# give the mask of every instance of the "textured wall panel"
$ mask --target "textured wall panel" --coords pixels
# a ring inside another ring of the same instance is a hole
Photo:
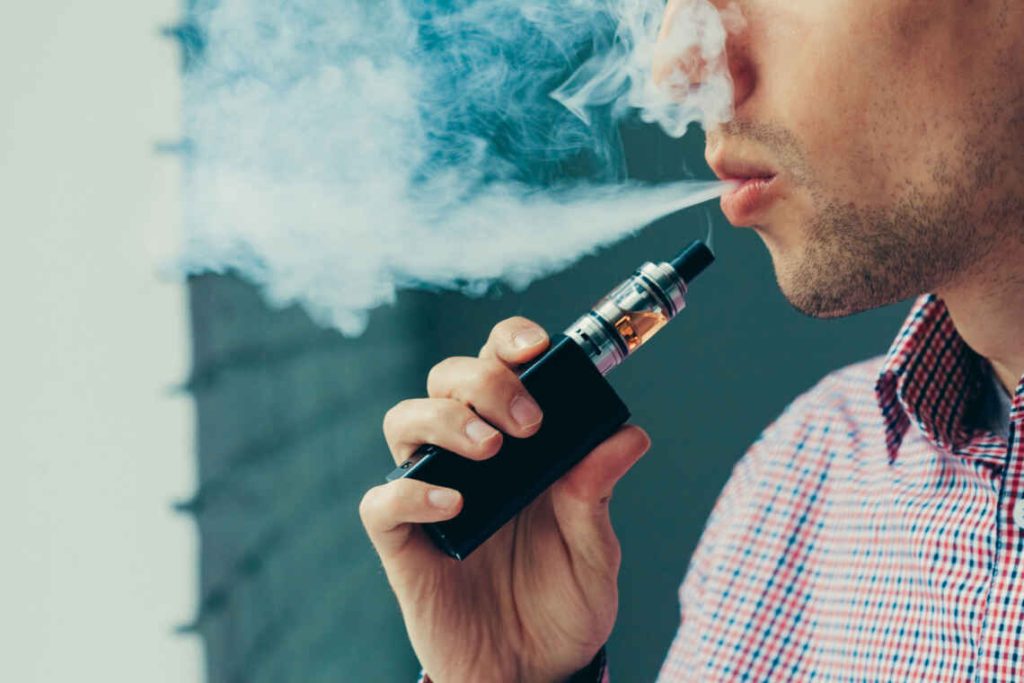
[[[390,309],[376,315],[367,336],[354,342],[314,326],[300,310],[270,311],[252,287],[232,277],[204,276],[190,281],[195,370],[189,382],[198,413],[196,442],[200,485],[193,498],[180,506],[198,521],[201,543],[201,597],[194,627],[205,641],[210,683],[281,683],[286,681],[401,680],[415,675],[416,666],[380,566],[359,523],[356,507],[364,491],[388,472],[390,462],[380,430],[381,416],[393,402],[420,390],[422,369],[415,314]]]

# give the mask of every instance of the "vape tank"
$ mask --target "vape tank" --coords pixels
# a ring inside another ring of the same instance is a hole
[[[651,338],[685,307],[686,284],[701,273],[715,258],[704,242],[696,241],[669,263],[644,263],[636,272],[597,303],[594,308],[565,331],[565,335],[572,339],[585,351],[601,374],[605,375]]]
[[[408,477],[457,490],[463,495],[463,510],[451,520],[423,525],[429,536],[444,552],[461,561],[598,445],[617,431],[631,414],[604,376],[649,340],[684,308],[688,284],[715,260],[707,245],[696,240],[670,262],[646,263],[558,337],[545,353],[519,371],[520,380],[545,413],[539,432],[524,440],[506,436],[500,452],[485,461],[473,461],[432,445],[424,445],[390,474],[386,480]]]

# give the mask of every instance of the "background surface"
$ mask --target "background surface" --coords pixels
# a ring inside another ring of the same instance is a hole
[[[158,267],[180,234],[179,159],[153,153],[154,144],[178,135],[178,47],[159,37],[159,27],[176,22],[181,7],[172,2],[108,4],[105,12],[66,0],[49,0],[0,10],[0,79],[7,93],[0,115],[0,208],[3,311],[0,530],[5,541],[0,568],[0,637],[5,644],[0,679],[23,682],[80,681],[412,681],[417,669],[394,603],[356,514],[357,500],[391,468],[379,425],[386,408],[421,392],[427,369],[447,354],[474,354],[494,322],[512,314],[526,315],[557,332],[644,260],[663,260],[712,225],[720,261],[693,286],[689,310],[610,378],[655,445],[618,488],[612,508],[624,550],[620,616],[609,646],[615,681],[653,681],[678,621],[676,589],[712,504],[737,457],[789,401],[831,369],[885,351],[907,307],[902,305],[841,321],[811,321],[790,310],[775,287],[767,254],[755,234],[726,227],[716,208],[698,208],[660,222],[639,236],[521,292],[472,300],[448,294],[413,293],[374,315],[367,336],[354,341],[315,327],[300,310],[271,311],[251,287],[231,277],[202,276],[183,286],[158,278]],[[625,131],[631,175],[651,180],[705,174],[699,134],[675,143],[646,128]]]

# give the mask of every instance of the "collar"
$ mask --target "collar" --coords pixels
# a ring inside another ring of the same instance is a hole
[[[982,388],[984,360],[969,348],[957,331],[943,301],[934,295],[927,295],[918,299],[885,358],[876,386],[876,392],[885,425],[886,443],[890,462],[895,461],[900,446],[911,424],[915,424],[929,441],[946,452],[958,452],[969,442],[971,433],[965,419],[967,410],[974,402]],[[1023,410],[1022,401],[1016,400],[1014,407],[1017,414]],[[1019,399],[1024,387],[1018,386]]]

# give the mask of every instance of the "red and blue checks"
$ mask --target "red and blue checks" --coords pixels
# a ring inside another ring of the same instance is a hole
[[[980,426],[975,411],[989,368],[958,336],[944,304],[933,296],[919,300],[887,357],[835,372],[792,404],[740,461],[716,505],[680,591],[682,622],[659,676],[660,683],[688,681],[1024,681],[1024,380],[1018,385],[1011,409],[1008,439]]]

